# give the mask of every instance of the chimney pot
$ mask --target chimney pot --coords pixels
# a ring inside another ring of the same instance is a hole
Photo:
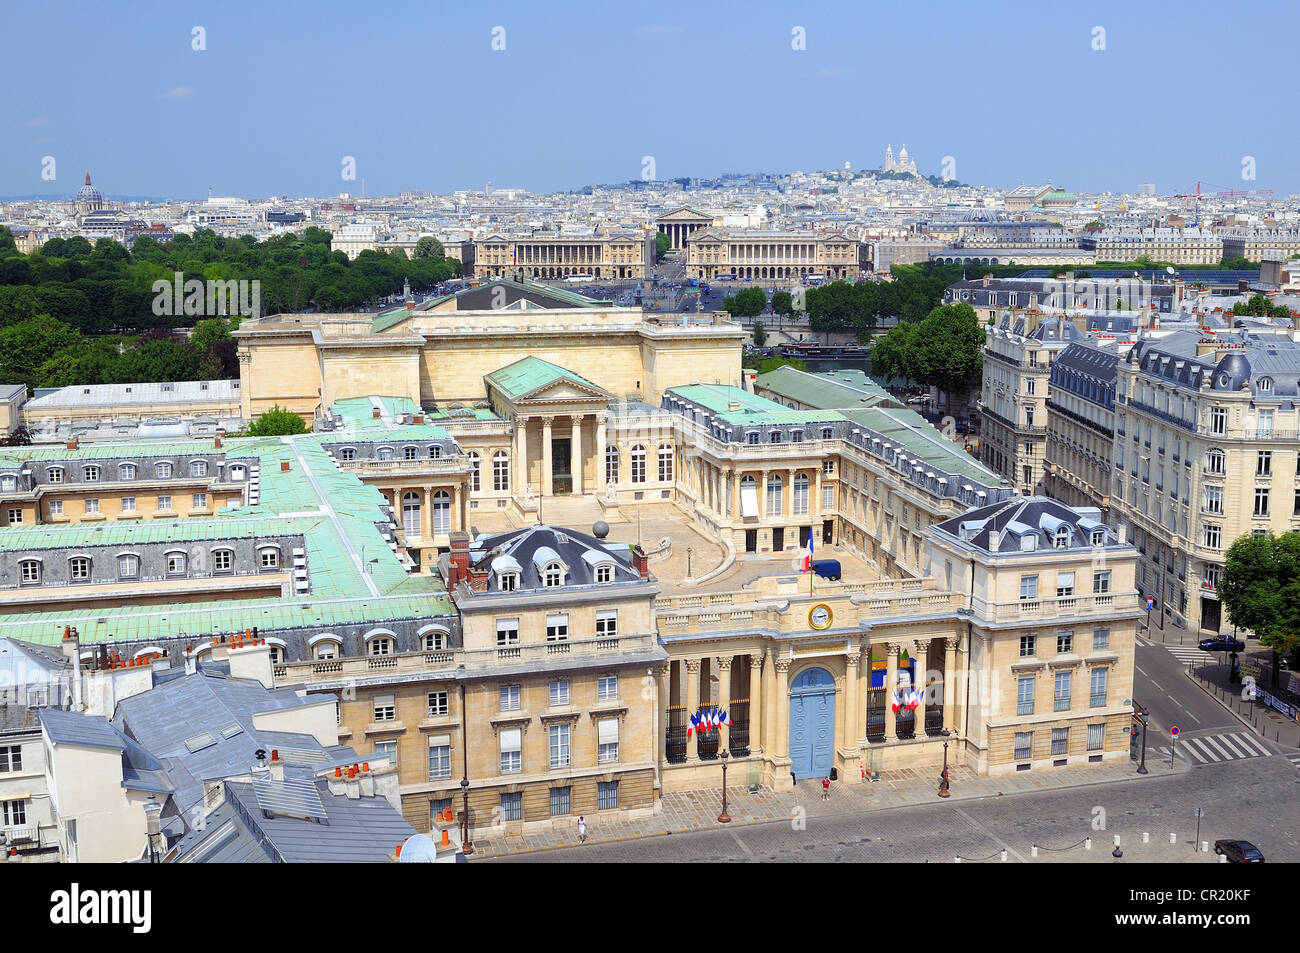
[[[363,772],[369,772],[370,771],[368,760],[367,762],[363,762],[362,769]]]
[[[289,460],[281,460],[281,472],[289,472],[291,469],[291,464]]]
[[[337,778],[341,777],[342,773],[341,767],[337,766],[335,768],[335,777]]]
[[[441,842],[443,846],[449,846],[449,831],[445,827],[442,831]]]

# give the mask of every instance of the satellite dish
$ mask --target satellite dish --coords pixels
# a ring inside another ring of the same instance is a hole
[[[435,843],[427,834],[414,834],[403,843],[399,863],[436,863],[437,855]]]
[[[1175,275],[1176,271],[1172,265],[1168,265],[1166,268],[1167,273],[1171,275]]]

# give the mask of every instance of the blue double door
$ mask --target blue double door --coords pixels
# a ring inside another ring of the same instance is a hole
[[[803,671],[791,682],[789,702],[789,746],[792,772],[797,780],[827,777],[833,766],[835,713],[835,687],[833,677],[822,668],[812,668]]]

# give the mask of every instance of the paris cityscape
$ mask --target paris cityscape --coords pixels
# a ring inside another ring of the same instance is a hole
[[[720,8],[464,10],[141,6],[147,25],[73,3],[11,13],[30,43],[0,68],[8,115],[0,187],[0,857],[66,891],[51,899],[51,923],[109,923],[106,897],[79,890],[64,864],[301,863],[916,863],[1125,866],[1131,877],[1098,915],[1153,911],[1174,926],[1252,925],[1222,867],[1300,857],[1300,189],[1293,138],[1223,90],[1144,105],[1148,60],[1174,68],[1191,43],[1255,46],[1261,89],[1279,87],[1293,34],[1225,12],[1156,28],[1177,7],[1108,5],[1070,15],[995,2],[982,11],[806,9],[761,3],[738,25]],[[994,41],[1022,64],[977,94],[955,61]],[[406,42],[437,34],[438,83],[390,82]],[[88,52],[73,74],[33,85],[34,65],[70,39]],[[1273,25],[1297,27],[1294,10],[1266,4]],[[307,13],[321,21],[291,65]],[[173,131],[221,128],[206,146]]]

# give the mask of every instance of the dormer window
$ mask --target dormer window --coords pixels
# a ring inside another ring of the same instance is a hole
[[[64,471],[62,467],[52,467],[47,469],[47,483],[55,484],[64,482]]]
[[[403,459],[408,460],[415,460],[418,458],[419,454],[418,448],[413,446],[407,446],[403,448]]]
[[[519,573],[515,571],[505,571],[498,574],[498,589],[503,592],[508,592],[517,591],[519,584]]]
[[[1091,534],[1091,544],[1095,547],[1100,547],[1105,545],[1105,531],[1102,529],[1094,529]]]
[[[356,456],[356,448],[346,447],[340,449],[339,454],[340,459],[344,461],[350,461],[354,460]]]
[[[595,576],[596,583],[610,583],[613,579],[613,566],[606,564],[596,567]]]
[[[543,570],[543,585],[548,588],[559,587],[563,585],[563,569],[562,564],[557,561],[554,561],[546,564]]]
[[[442,448],[439,444],[434,444],[429,446],[429,459],[441,459],[442,455]]]
[[[393,459],[394,452],[392,447],[388,447],[379,447],[376,452],[376,458],[381,461],[389,461]]]
[[[190,463],[190,474],[193,478],[207,475],[207,461],[197,460]]]
[[[1272,391],[1272,379],[1267,377],[1261,377],[1258,382],[1258,388],[1260,392],[1267,393]]]
[[[445,649],[447,645],[447,633],[439,631],[432,631],[424,634],[424,647],[425,651],[441,651]]]
[[[772,444],[778,444],[782,442],[782,435],[781,431],[772,431],[769,435],[769,442]]]
[[[124,481],[132,481],[136,479],[137,468],[135,464],[131,463],[124,463],[119,465],[119,480]]]
[[[1066,549],[1069,547],[1070,535],[1069,527],[1063,526],[1058,528],[1055,533],[1054,544],[1056,549]]]
[[[169,462],[161,462],[154,465],[156,479],[170,479],[173,471],[173,465]]]
[[[87,482],[93,482],[100,480],[100,466],[91,465],[83,467],[83,479]]]

